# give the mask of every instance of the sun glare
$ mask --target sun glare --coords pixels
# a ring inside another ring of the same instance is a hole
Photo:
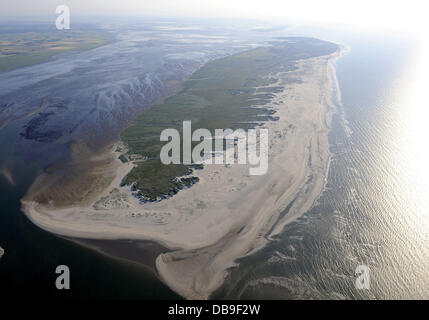
[[[397,116],[401,124],[397,131],[398,137],[402,142],[398,151],[395,156],[412,179],[412,186],[408,189],[404,190],[405,197],[411,206],[415,206],[415,214],[426,237],[429,235],[429,166],[428,132],[429,106],[427,100],[427,77],[429,70],[429,62],[427,59],[429,52],[429,41],[423,40],[420,48],[417,52],[414,66],[407,71],[409,76],[401,84],[402,89],[400,91],[401,96]]]

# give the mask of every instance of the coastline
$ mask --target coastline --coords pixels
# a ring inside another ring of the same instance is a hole
[[[248,166],[225,167],[212,165],[197,173],[201,183],[182,191],[174,197],[160,202],[140,205],[126,187],[119,187],[121,180],[132,169],[133,163],[120,163],[115,147],[109,152],[113,160],[106,170],[113,177],[109,185],[96,197],[88,199],[87,203],[69,207],[42,206],[31,200],[31,193],[22,202],[22,209],[32,222],[43,229],[66,237],[93,239],[129,239],[154,241],[173,251],[160,254],[156,259],[155,265],[161,279],[175,291],[187,298],[207,298],[223,281],[229,268],[234,266],[236,259],[252,253],[261,248],[286,225],[296,220],[311,207],[323,191],[330,158],[327,134],[334,106],[332,99],[335,71],[332,61],[340,56],[337,54],[300,61],[300,70],[277,75],[283,81],[292,73],[302,79],[302,83],[285,85],[286,90],[276,95],[271,106],[276,109],[280,121],[265,123],[270,131],[270,158],[269,171],[265,177],[247,176]],[[102,201],[100,210],[94,209],[94,204],[107,196],[107,201]],[[136,209],[140,215],[136,217]]]

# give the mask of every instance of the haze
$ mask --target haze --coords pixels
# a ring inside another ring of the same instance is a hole
[[[243,0],[219,0],[215,1],[185,0],[178,1],[172,0],[143,1],[135,0],[96,0],[92,1],[80,0],[59,1],[55,0],[44,0],[38,1],[36,6],[33,0],[5,0],[0,5],[0,16],[6,17],[33,16],[48,16],[54,14],[56,5],[67,4],[71,9],[72,14],[81,15],[124,15],[128,16],[153,15],[211,18],[221,17],[226,18],[247,18],[266,19],[278,22],[288,22],[292,19],[297,21],[325,23],[336,23],[360,26],[394,29],[415,30],[424,29],[425,20],[423,15],[426,11],[423,6],[425,2],[414,0],[406,1],[370,0],[352,1],[330,0],[321,1],[313,0],[288,1],[280,0],[249,1]]]

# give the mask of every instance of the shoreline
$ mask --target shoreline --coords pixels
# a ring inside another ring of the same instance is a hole
[[[275,235],[281,232],[286,225],[294,221],[311,208],[324,190],[330,155],[327,137],[331,117],[335,109],[332,99],[333,80],[337,78],[332,61],[340,57],[341,51],[332,55],[299,61],[299,70],[277,75],[283,81],[291,74],[302,76],[303,83],[284,85],[285,90],[278,94],[271,105],[280,117],[279,121],[265,123],[270,131],[270,162],[268,175],[257,177],[247,176],[248,166],[232,166],[235,170],[223,166],[209,165],[196,174],[201,181],[189,189],[183,190],[173,198],[154,203],[139,205],[125,187],[119,187],[121,179],[133,168],[132,163],[121,163],[113,148],[111,152],[113,160],[107,171],[114,176],[109,185],[87,205],[58,208],[54,206],[42,206],[31,200],[31,195],[22,200],[22,210],[33,223],[50,232],[72,238],[125,240],[153,240],[172,251],[156,256],[155,265],[160,278],[175,291],[186,298],[206,298],[221,285],[227,273],[227,269],[236,265],[236,259],[250,254],[262,248]],[[94,209],[96,203],[100,208]]]

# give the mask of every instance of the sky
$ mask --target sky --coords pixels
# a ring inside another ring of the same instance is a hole
[[[351,25],[365,27],[412,30],[422,30],[427,24],[425,15],[427,11],[424,6],[427,1],[415,0],[314,0],[209,0],[0,0],[0,17],[23,16],[45,16],[54,15],[56,6],[63,4],[69,6],[71,14],[89,16],[122,15],[127,16],[154,15],[192,17],[207,18],[248,18],[284,22],[295,21]]]

